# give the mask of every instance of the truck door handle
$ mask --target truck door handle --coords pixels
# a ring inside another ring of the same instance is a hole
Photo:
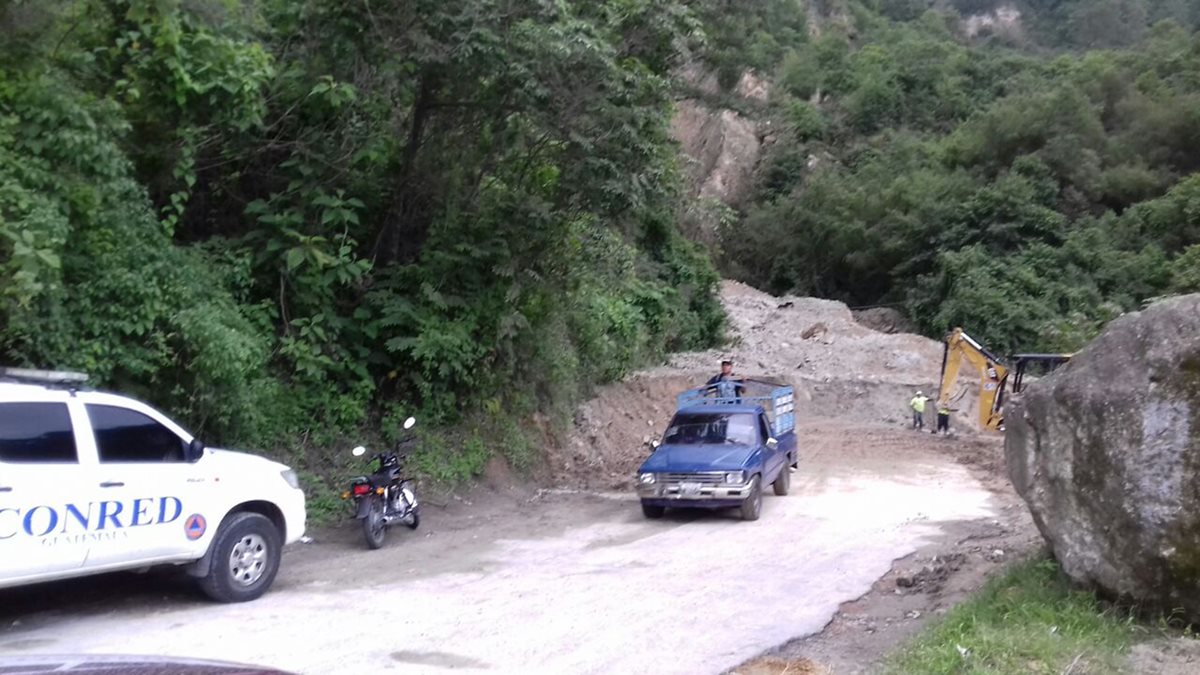
[[[100,483],[100,487],[105,488],[117,487],[121,487],[125,485],[123,482],[115,481],[108,481]]]
[[[13,488],[8,486],[0,486],[0,493],[8,493],[13,491]]]

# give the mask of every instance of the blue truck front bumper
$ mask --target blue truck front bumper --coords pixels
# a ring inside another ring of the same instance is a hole
[[[739,506],[750,494],[750,484],[729,485],[695,484],[664,482],[666,483],[644,484],[638,486],[638,495],[644,505],[674,508],[723,508]]]
[[[642,498],[641,503],[647,506],[670,508],[677,508],[716,509],[741,507],[744,499],[684,499],[674,498],[670,499],[654,498],[650,499]]]

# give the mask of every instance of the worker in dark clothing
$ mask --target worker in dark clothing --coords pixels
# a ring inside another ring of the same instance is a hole
[[[746,388],[740,384],[741,380],[733,375],[733,361],[728,359],[721,362],[721,372],[710,379],[706,384],[709,391],[715,391],[717,397],[727,399],[739,399],[743,394]]]

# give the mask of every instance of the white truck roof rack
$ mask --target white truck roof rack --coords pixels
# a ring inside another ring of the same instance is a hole
[[[32,384],[55,387],[77,388],[84,385],[90,377],[86,374],[77,372],[40,370],[20,368],[0,367],[0,381],[5,381],[26,384]]]

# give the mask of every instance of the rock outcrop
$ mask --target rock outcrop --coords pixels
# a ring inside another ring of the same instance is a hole
[[[1200,620],[1200,294],[1160,301],[1142,312],[1118,318],[1096,340],[1055,374],[1037,383],[1018,398],[1006,416],[1006,457],[1013,484],[1028,504],[1038,526],[1066,573],[1079,582],[1096,586],[1107,593],[1165,611],[1182,609],[1192,621]]]
[[[1005,2],[988,11],[970,15],[963,18],[962,25],[963,30],[967,36],[973,38],[988,35],[997,35],[1016,39],[1023,36],[1022,14],[1016,6]]]
[[[686,158],[685,167],[695,194],[703,198],[712,198],[729,205],[736,205],[744,199],[752,185],[753,174],[759,160],[761,144],[755,122],[732,110],[712,110],[698,100],[688,99],[678,103],[671,125],[672,136],[680,142]]]

